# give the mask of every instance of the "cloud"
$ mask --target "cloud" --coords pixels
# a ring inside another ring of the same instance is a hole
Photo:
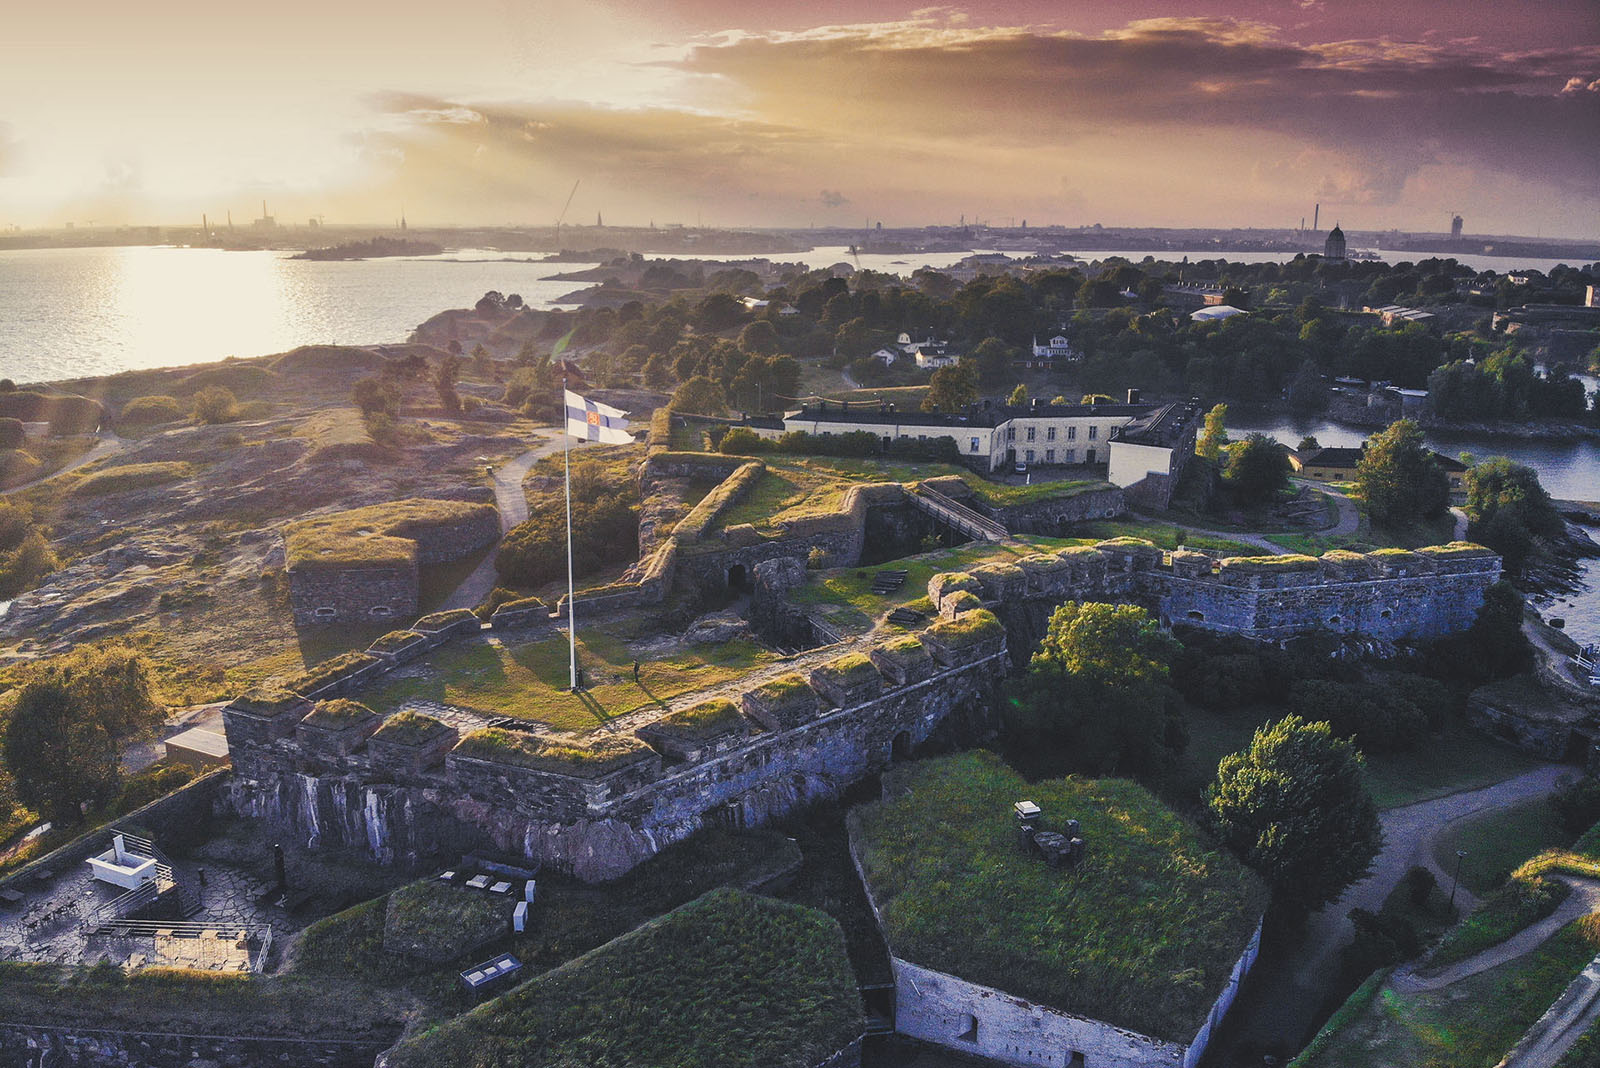
[[[851,202],[837,190],[822,189],[819,195],[819,199],[823,206],[830,208],[839,208],[847,205]]]
[[[1251,164],[1253,154],[1282,151],[1285,145],[1318,149],[1338,161],[1314,186],[1359,203],[1393,203],[1419,169],[1438,164],[1466,164],[1544,183],[1574,197],[1600,194],[1594,159],[1600,158],[1600,128],[1586,92],[1600,82],[1600,48],[1584,45],[1521,52],[1501,51],[1473,39],[1420,43],[1377,38],[1302,45],[1287,40],[1270,24],[1221,18],[1147,18],[1095,36],[1017,26],[973,26],[932,12],[893,22],[829,26],[798,32],[729,34],[698,45],[679,62],[682,71],[719,78],[750,113],[795,127],[856,136],[891,154],[895,143],[969,152],[1031,145],[1043,157],[1081,143],[1143,144],[1136,154],[1180,169]],[[1194,146],[1182,140],[1195,134],[1210,142]]]

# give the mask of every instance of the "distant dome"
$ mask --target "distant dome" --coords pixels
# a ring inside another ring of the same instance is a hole
[[[1203,321],[1223,320],[1238,315],[1248,314],[1245,310],[1226,305],[1219,305],[1200,309],[1190,314],[1191,321]]]
[[[1341,228],[1337,225],[1330,231],[1326,239],[1324,253],[1325,258],[1331,260],[1344,260],[1346,256],[1346,238]]]

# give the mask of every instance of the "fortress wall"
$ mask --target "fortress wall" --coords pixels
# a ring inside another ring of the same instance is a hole
[[[409,537],[417,544],[419,564],[428,564],[452,561],[468,555],[495,542],[501,536],[500,519],[497,511],[490,506],[476,511],[470,518],[458,523],[431,525]]]
[[[414,617],[418,610],[419,572],[415,564],[382,568],[298,569],[289,571],[291,606],[296,627],[342,623],[369,623],[391,619]],[[333,614],[318,614],[318,609],[333,609]]]

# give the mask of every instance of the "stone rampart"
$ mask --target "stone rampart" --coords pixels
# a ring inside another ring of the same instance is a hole
[[[768,682],[735,699],[767,729],[740,723],[699,745],[663,744],[648,725],[636,737],[657,749],[602,774],[584,774],[580,763],[566,773],[557,761],[535,767],[480,747],[446,753],[442,767],[388,745],[364,723],[327,738],[302,721],[294,731],[264,731],[238,709],[223,714],[236,766],[228,797],[235,811],[266,820],[312,846],[360,847],[381,861],[414,863],[441,852],[483,846],[517,852],[588,879],[615,878],[655,852],[709,824],[759,825],[818,799],[838,796],[852,783],[908,752],[951,718],[982,718],[1007,662],[1003,639],[987,639],[963,646],[941,645],[939,661],[917,645],[916,671],[876,670],[850,658],[837,658],[813,676]]]
[[[1168,556],[1150,543],[1126,538],[1026,557],[1014,564],[988,564],[973,569],[964,576],[937,575],[929,584],[930,596],[942,611],[964,594],[976,593],[987,605],[1014,606],[1023,601],[1095,600],[1138,603],[1151,608],[1165,625],[1182,624],[1275,641],[1315,631],[1385,640],[1427,640],[1463,630],[1474,622],[1487,588],[1500,577],[1501,558],[1483,547],[1460,542],[1413,551],[1383,550],[1367,554],[1335,552],[1320,558],[1297,556],[1230,558],[1217,563],[1203,554],[1179,551]]]
[[[123,1068],[194,1068],[198,1065],[273,1065],[279,1068],[370,1068],[376,1058],[398,1035],[398,1030],[380,1038],[267,1038],[226,1035],[205,1035],[34,1025],[10,1022],[0,1024],[0,1064],[31,1068],[53,1068],[58,1065],[102,1065]],[[90,1018],[93,1005],[84,1005],[84,1017]]]

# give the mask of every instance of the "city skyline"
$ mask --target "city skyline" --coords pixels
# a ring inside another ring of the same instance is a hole
[[[992,223],[1293,228],[1320,201],[1324,227],[1443,232],[1458,211],[1470,232],[1596,238],[1600,224],[1600,26],[1585,0],[1523,5],[1518,20],[1487,3],[1341,4],[1278,0],[1192,5],[1182,18],[1160,3],[976,4],[937,8],[875,3],[755,4],[684,0],[643,12],[615,5],[508,7],[493,0],[466,0],[444,21],[417,5],[346,4],[329,13],[295,0],[262,17],[170,0],[136,12],[108,6],[86,22],[79,13],[37,8],[18,14],[0,69],[0,225],[170,223],[253,210],[266,197],[279,219],[378,224],[405,209],[413,225],[552,225],[577,182],[567,221],[742,226],[912,226],[984,217]]]

